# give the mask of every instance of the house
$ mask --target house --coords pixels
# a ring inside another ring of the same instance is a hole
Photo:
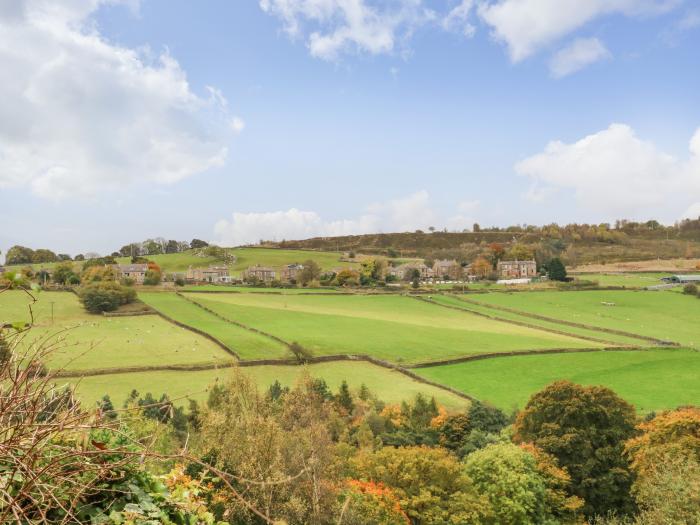
[[[447,278],[447,280],[459,280],[462,276],[462,269],[460,264],[455,260],[436,260],[432,269],[434,277],[441,280]]]
[[[537,276],[537,266],[536,261],[532,260],[523,261],[515,260],[510,261],[499,261],[497,265],[497,270],[498,274],[501,279],[514,279],[531,278]]]
[[[248,268],[243,274],[243,279],[256,279],[256,280],[268,282],[276,279],[276,273],[274,269],[270,267],[266,267],[258,265],[256,265]]]
[[[283,266],[280,275],[282,281],[288,282],[297,281],[298,275],[304,268],[303,264],[294,263]]]
[[[147,264],[117,264],[112,266],[115,271],[115,277],[117,280],[126,279],[130,279],[138,284],[142,284],[145,278],[146,273],[149,269]]]
[[[694,275],[675,275],[667,277],[662,278],[661,280],[668,283],[686,284],[691,283],[695,283],[700,284],[700,274],[696,274]]]
[[[419,273],[419,279],[422,281],[432,279],[434,275],[433,269],[423,263],[417,263],[414,262],[410,263],[406,263],[397,267],[392,267],[388,269],[388,274],[395,277],[400,280],[412,279],[413,270],[417,270]]]
[[[230,282],[228,267],[224,266],[210,266],[207,268],[193,268],[190,265],[185,276],[185,280],[192,282],[206,282],[211,283]]]

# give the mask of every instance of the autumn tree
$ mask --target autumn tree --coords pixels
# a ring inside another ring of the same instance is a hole
[[[303,268],[298,274],[298,281],[302,286],[306,286],[311,283],[318,280],[321,274],[321,268],[317,262],[313,260],[309,259],[303,263]]]
[[[633,478],[628,462],[623,453],[624,442],[635,434],[635,408],[608,388],[595,386],[585,387],[566,381],[557,381],[532,396],[523,411],[519,414],[514,427],[514,442],[519,443],[532,443],[545,452],[554,456],[562,467],[566,468],[572,477],[571,492],[585,501],[584,512],[588,517],[613,511],[628,513],[635,507],[629,492]]]
[[[529,247],[521,243],[515,243],[508,251],[507,255],[508,259],[513,260],[530,260],[534,258],[533,250]]]
[[[472,481],[465,473],[462,466],[453,455],[441,448],[420,447],[386,447],[375,452],[363,451],[352,460],[353,474],[356,479],[378,482],[392,489],[398,497],[401,507],[413,522],[423,525],[438,525],[464,523],[474,524],[487,523],[486,519],[491,515],[491,509],[486,497],[478,493]]]
[[[473,262],[471,266],[472,272],[475,275],[480,278],[484,278],[488,276],[493,270],[493,264],[483,257],[477,257]]]

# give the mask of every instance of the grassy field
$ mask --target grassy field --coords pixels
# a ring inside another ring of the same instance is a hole
[[[643,412],[674,408],[686,404],[697,404],[700,397],[700,352],[684,349],[661,349],[648,351],[614,351],[586,353],[521,356],[498,358],[415,370],[422,376],[452,387],[507,410],[517,407],[522,408],[531,395],[553,381],[564,378],[583,385],[603,385],[611,388]]]
[[[669,272],[667,273],[700,271],[700,260],[694,259],[651,259],[647,260],[621,262],[602,264],[591,264],[583,265],[570,269],[575,273],[597,273],[620,272]]]
[[[335,294],[340,293],[353,293],[349,291],[345,292],[341,289],[329,288],[282,288],[260,287],[255,287],[232,285],[221,285],[209,284],[207,285],[188,285],[178,289],[179,291],[210,292],[237,293],[268,293],[286,295],[329,293]]]
[[[383,359],[406,363],[447,358],[479,353],[541,348],[590,347],[597,344],[574,338],[512,325],[442,308],[407,297],[394,295],[382,296],[351,295],[347,296],[287,296],[256,294],[184,294],[188,297],[226,317],[275,335],[289,342],[297,341],[317,355],[341,354],[346,353],[371,355]]]
[[[620,286],[634,288],[641,288],[663,284],[660,278],[672,275],[673,274],[662,272],[638,272],[630,273],[591,273],[570,275],[576,279],[597,281],[600,286]]]
[[[63,341],[62,348],[55,353],[49,365],[71,369],[86,369],[128,366],[155,366],[165,364],[188,364],[210,362],[230,362],[233,357],[209,340],[171,324],[156,315],[125,317],[106,317],[86,313],[74,294],[66,292],[40,292],[37,296],[39,301],[32,306],[35,316],[35,326],[29,335],[29,339],[48,334],[59,334]],[[21,291],[10,291],[0,294],[0,319],[29,321],[28,297]],[[53,323],[51,313],[53,307]]]
[[[650,346],[649,342],[635,338],[588,329],[565,325],[555,322],[536,319],[515,313],[495,309],[483,303],[478,305],[471,302],[467,303],[464,299],[470,300],[474,299],[478,300],[481,296],[471,296],[437,295],[432,297],[432,300],[438,304],[469,310],[504,319],[536,326],[552,330],[565,332],[574,336],[580,336],[603,340],[609,343],[610,346],[620,345],[643,346]]]
[[[277,341],[226,322],[185,300],[173,293],[161,292],[141,292],[138,297],[149,305],[166,315],[182,323],[203,331],[215,337],[237,353],[243,359],[280,358],[292,357],[287,347]]]
[[[621,330],[665,340],[675,341],[690,347],[700,347],[700,300],[690,296],[664,291],[581,291],[577,292],[539,292],[506,294],[502,293],[485,294],[470,297],[484,303],[510,307],[524,311],[564,320]],[[613,307],[602,303],[614,303]]]
[[[385,369],[368,363],[356,362],[339,362],[310,365],[306,367],[292,366],[265,366],[240,368],[244,373],[250,375],[256,382],[260,389],[267,389],[276,379],[286,385],[292,385],[306,368],[312,376],[324,378],[331,389],[335,391],[344,379],[348,382],[352,390],[357,390],[363,383],[382,400],[389,403],[398,403],[403,400],[412,399],[419,392],[429,396],[435,396],[436,400],[450,410],[459,410],[468,407],[468,401],[441,389],[420,383],[397,372]],[[171,398],[180,398],[186,395],[203,402],[207,396],[207,388],[217,380],[224,381],[232,373],[231,368],[207,371],[191,372],[157,372],[122,374],[86,377],[72,381],[77,384],[80,397],[87,403],[93,403],[105,394],[109,394],[116,406],[120,406],[133,388],[142,394],[149,392],[158,396],[166,391]],[[186,404],[183,400],[180,404]]]

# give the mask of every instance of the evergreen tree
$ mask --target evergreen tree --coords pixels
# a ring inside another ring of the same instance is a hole
[[[336,397],[336,401],[338,405],[344,408],[348,413],[352,413],[354,406],[354,402],[347,383],[344,379],[339,387],[339,391]]]

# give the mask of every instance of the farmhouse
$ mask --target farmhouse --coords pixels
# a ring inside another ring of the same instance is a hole
[[[193,268],[189,265],[185,278],[187,281],[194,282],[207,282],[212,283],[229,282],[229,274],[228,267],[224,266],[211,266],[207,268]]]
[[[296,281],[298,275],[304,268],[303,264],[293,263],[284,266],[281,271],[281,280],[287,282]]]
[[[388,274],[395,277],[400,280],[410,279],[414,270],[419,271],[419,279],[423,281],[431,279],[434,276],[433,269],[423,263],[417,263],[413,262],[404,264],[397,267],[392,267],[388,269]]]
[[[149,268],[147,264],[125,264],[127,265],[118,264],[112,266],[115,271],[115,276],[117,280],[126,279],[131,279],[138,284],[142,284],[145,278],[145,275]]]
[[[256,279],[262,281],[268,282],[274,280],[276,277],[276,273],[274,269],[270,267],[266,267],[258,265],[256,265],[248,268],[243,274],[244,279]]]
[[[700,283],[700,274],[696,274],[694,275],[674,275],[669,277],[665,277],[660,280],[670,283],[686,284],[687,283]]]
[[[535,277],[537,273],[537,268],[536,261],[532,260],[524,261],[515,260],[513,261],[499,261],[497,265],[497,271],[500,278],[505,279],[518,279]]]
[[[462,269],[460,264],[455,260],[439,260],[434,263],[432,270],[434,277],[437,279],[442,279],[446,278],[450,280],[457,280],[461,278],[462,274]]]

